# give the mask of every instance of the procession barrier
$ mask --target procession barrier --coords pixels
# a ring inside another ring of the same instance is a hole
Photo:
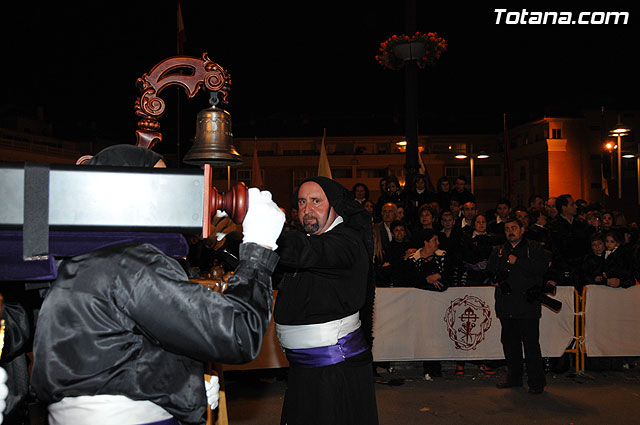
[[[584,288],[582,297],[584,306],[582,357],[586,354],[590,357],[640,356],[640,311],[638,307],[640,303],[640,286],[636,285],[626,289],[614,288],[602,285],[589,285]]]
[[[412,288],[376,288],[374,315],[374,334],[373,353],[375,361],[458,360],[487,360],[504,358],[500,341],[500,324],[494,313],[494,287],[452,287],[441,293]],[[544,356],[559,357],[579,338],[575,332],[578,321],[574,314],[575,290],[570,287],[559,287],[555,298],[563,302],[562,311],[556,313],[544,307],[541,322],[541,346]],[[224,365],[224,370],[244,370],[289,367],[288,363],[277,340],[273,321],[271,321],[259,355],[254,361],[241,365]],[[577,348],[573,348],[573,354],[577,354]]]
[[[494,313],[494,287],[452,287],[443,292],[426,291],[415,288],[376,288],[373,336],[373,355],[375,361],[464,360],[488,360],[504,358],[500,341],[500,324]],[[585,356],[636,356],[640,355],[640,286],[624,289],[611,288],[600,285],[588,285],[579,294],[573,287],[558,286],[553,297],[563,303],[562,309],[556,313],[543,306],[540,324],[540,341],[543,357],[561,357],[565,352],[575,357],[575,370],[582,373],[585,369]],[[289,367],[277,340],[273,321],[271,321],[260,352],[255,361],[242,365],[224,365],[224,370],[244,370]]]
[[[435,292],[412,288],[377,288],[374,315],[374,336],[373,351],[374,361],[452,360],[463,361],[504,359],[500,338],[501,328],[494,309],[494,286],[482,287],[452,287],[443,292]],[[570,346],[573,354],[578,354],[575,341],[579,339],[575,306],[576,292],[573,287],[558,287],[553,297],[563,303],[562,310],[554,312],[543,306],[540,324],[540,344],[543,357],[561,357]]]

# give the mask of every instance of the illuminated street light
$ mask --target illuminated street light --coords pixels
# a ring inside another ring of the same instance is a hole
[[[469,158],[470,164],[470,181],[471,191],[473,194],[475,190],[474,163],[475,163],[474,159],[482,159],[489,158],[489,155],[482,153],[473,155],[472,153],[468,155],[462,154],[455,155],[455,159],[464,159]]]
[[[626,135],[630,132],[630,128],[623,125],[621,121],[620,116],[618,116],[618,122],[615,128],[610,131],[610,135],[617,137],[617,152],[618,174],[618,198],[622,200],[622,160],[621,162],[622,154],[622,142],[621,137]]]

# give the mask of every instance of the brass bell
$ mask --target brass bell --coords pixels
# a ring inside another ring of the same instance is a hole
[[[213,106],[200,111],[197,116],[197,120],[195,137],[193,145],[189,151],[184,157],[183,161],[188,164],[199,165],[209,164],[221,166],[229,166],[238,165],[243,162],[241,156],[232,144],[231,117],[229,113],[225,110]]]

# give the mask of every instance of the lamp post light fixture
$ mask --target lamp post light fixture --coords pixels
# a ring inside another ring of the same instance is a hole
[[[455,155],[455,159],[464,159],[469,158],[470,164],[470,180],[471,192],[474,193],[475,191],[475,176],[474,178],[475,171],[474,167],[475,163],[474,159],[482,159],[489,158],[489,155],[484,153],[480,153],[478,154],[461,154]]]
[[[621,162],[622,154],[622,142],[621,137],[626,135],[630,133],[630,128],[623,125],[621,121],[620,116],[618,116],[618,122],[615,128],[610,131],[610,135],[617,137],[617,160],[618,172],[617,170],[618,178],[618,199],[622,199],[622,160]]]

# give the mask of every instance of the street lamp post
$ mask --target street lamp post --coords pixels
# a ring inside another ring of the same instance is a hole
[[[471,192],[475,194],[475,159],[482,159],[489,158],[489,155],[485,154],[486,153],[473,154],[471,148],[471,153],[467,155],[468,154],[460,154],[455,156],[455,158],[460,159],[464,159],[469,158],[470,164],[470,180]]]
[[[618,122],[615,128],[610,131],[610,134],[617,137],[617,160],[618,194],[618,199],[622,199],[622,152],[621,137],[626,135],[630,132],[630,128],[624,126],[621,122],[620,116],[618,116]]]

